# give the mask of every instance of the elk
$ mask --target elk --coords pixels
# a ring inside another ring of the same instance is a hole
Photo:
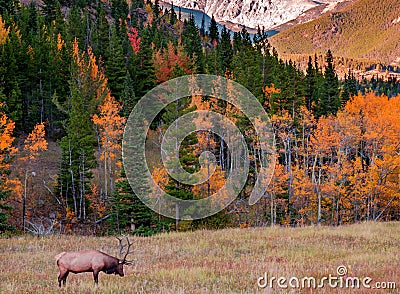
[[[74,252],[63,252],[55,256],[56,261],[60,271],[58,278],[59,287],[61,287],[61,281],[65,285],[68,274],[71,272],[75,274],[85,272],[93,272],[94,282],[98,285],[98,276],[101,271],[107,274],[112,274],[124,276],[123,265],[131,265],[132,261],[126,260],[127,256],[131,253],[130,248],[133,243],[130,242],[128,236],[124,236],[128,244],[123,245],[123,239],[117,237],[119,242],[120,258],[117,258],[97,250],[90,250]],[[126,252],[123,257],[123,249],[126,248]]]

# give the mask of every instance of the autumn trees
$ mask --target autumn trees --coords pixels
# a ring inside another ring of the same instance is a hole
[[[281,196],[288,195],[287,205],[291,205],[296,213],[290,217],[290,222],[319,223],[335,225],[365,220],[391,219],[399,197],[398,182],[398,156],[394,152],[398,147],[398,138],[399,118],[396,112],[398,108],[399,96],[389,99],[384,96],[377,96],[370,92],[367,96],[358,95],[353,97],[337,115],[323,116],[317,121],[311,117],[306,108],[303,112],[307,117],[298,118],[302,124],[298,125],[289,118],[285,118],[287,122],[292,121],[292,129],[290,141],[292,145],[290,163],[287,159],[289,155],[287,150],[285,140],[288,128],[284,129],[275,124],[275,130],[278,137],[278,146],[282,146],[283,164],[287,171],[288,178],[285,182],[288,188]],[[397,138],[391,136],[397,132]],[[308,128],[304,134],[304,127]],[[388,113],[391,108],[394,112]]]

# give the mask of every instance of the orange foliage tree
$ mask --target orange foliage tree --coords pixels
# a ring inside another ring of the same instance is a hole
[[[156,78],[158,83],[165,82],[173,77],[173,72],[176,66],[177,66],[187,74],[191,74],[190,67],[190,60],[184,51],[183,47],[180,43],[176,48],[170,41],[167,47],[163,53],[161,49],[154,54],[154,64],[156,71]]]
[[[93,115],[93,123],[97,126],[100,139],[101,147],[100,162],[102,162],[103,168],[103,181],[102,194],[110,195],[114,189],[114,184],[120,163],[119,161],[121,150],[121,146],[120,142],[122,135],[125,122],[125,118],[119,115],[122,106],[112,97],[109,91],[103,104],[99,105],[99,114]]]
[[[9,228],[7,221],[8,218],[7,213],[11,208],[7,202],[7,198],[10,192],[10,181],[9,177],[10,159],[16,152],[16,149],[12,145],[14,141],[13,133],[15,125],[15,123],[7,117],[7,116],[1,109],[4,104],[0,103],[0,233],[3,232]]]
[[[27,185],[29,176],[36,176],[36,171],[32,170],[35,164],[39,158],[40,153],[46,150],[48,145],[47,141],[45,138],[45,127],[44,123],[38,123],[31,132],[25,140],[23,148],[19,152],[20,169],[18,172],[17,181],[23,183],[22,204],[22,227],[24,231],[26,230],[27,212],[28,205],[27,200],[33,198],[28,196],[28,192]]]

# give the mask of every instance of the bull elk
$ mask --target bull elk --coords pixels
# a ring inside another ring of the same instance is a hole
[[[130,248],[132,244],[129,240],[128,236],[124,236],[128,244],[123,245],[123,239],[118,237],[120,250],[120,258],[114,257],[97,250],[90,250],[74,252],[63,252],[57,255],[55,258],[60,271],[58,278],[59,287],[61,287],[61,281],[65,285],[68,274],[71,272],[75,274],[85,272],[93,272],[94,282],[98,285],[98,276],[101,271],[107,274],[112,274],[124,276],[123,265],[129,265],[133,262],[126,260],[127,256],[131,253]],[[123,257],[123,249],[126,248],[126,252]]]

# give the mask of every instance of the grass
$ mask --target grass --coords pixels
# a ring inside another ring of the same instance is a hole
[[[92,273],[70,274],[67,280],[67,286],[59,290],[57,282],[58,270],[53,256],[62,251],[95,248],[116,256],[118,241],[112,237],[90,237],[58,235],[41,238],[26,236],[0,239],[0,293],[7,293],[350,293],[349,289],[331,289],[326,287],[321,291],[306,289],[289,292],[290,288],[280,292],[278,288],[272,289],[261,289],[257,287],[257,278],[266,272],[270,275],[290,277],[313,276],[317,278],[336,274],[336,268],[340,265],[345,265],[348,269],[348,275],[361,277],[370,276],[375,281],[393,281],[400,287],[400,223],[365,223],[334,228],[328,227],[228,229],[217,231],[201,231],[163,234],[145,238],[136,238],[134,260],[133,266],[125,267],[125,278],[100,273],[98,287],[93,284]],[[378,292],[374,290],[367,293],[400,293],[398,290]],[[366,293],[365,289],[351,292]]]

